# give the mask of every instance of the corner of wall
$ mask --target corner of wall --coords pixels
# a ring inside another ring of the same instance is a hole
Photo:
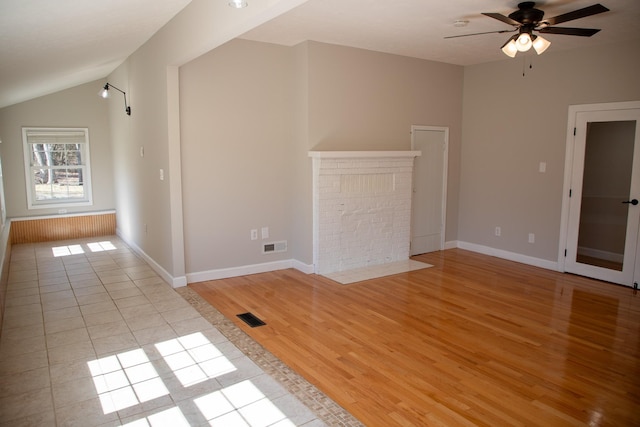
[[[10,232],[10,220],[0,227],[0,333],[2,328],[5,310],[5,302],[8,282],[9,266],[11,247],[11,242],[9,238]]]
[[[174,277],[132,241],[121,234],[120,230],[116,230],[116,234],[139,256],[168,284],[173,288],[183,287],[187,285],[187,279],[186,275]]]

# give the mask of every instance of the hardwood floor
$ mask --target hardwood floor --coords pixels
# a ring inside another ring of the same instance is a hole
[[[640,425],[640,295],[628,288],[524,265],[457,249],[414,257],[435,267],[344,286],[323,277],[288,270],[193,284],[189,286],[276,356],[344,407],[367,426],[484,425],[491,426]],[[251,329],[235,316],[249,310],[268,325]]]

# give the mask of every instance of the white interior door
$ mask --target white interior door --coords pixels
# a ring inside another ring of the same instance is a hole
[[[413,181],[412,215],[411,234],[411,255],[415,255],[444,249],[446,208],[446,183],[448,151],[448,127],[412,126],[412,150],[421,151],[422,155],[415,158]]]
[[[635,270],[639,268],[636,264],[640,223],[640,129],[640,108],[587,111],[576,111],[575,116],[573,151],[566,246],[565,271],[628,286],[633,286]]]

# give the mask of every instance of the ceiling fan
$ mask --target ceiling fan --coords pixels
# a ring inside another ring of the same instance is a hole
[[[550,18],[544,20],[544,11],[535,8],[535,1],[526,1],[518,4],[518,9],[507,16],[499,13],[481,13],[484,15],[498,20],[514,27],[513,29],[451,36],[444,38],[452,38],[494,33],[504,33],[517,31],[517,33],[508,39],[501,49],[507,56],[514,57],[519,52],[528,51],[532,46],[538,54],[542,53],[552,44],[542,37],[532,33],[536,32],[545,34],[568,35],[589,37],[597,33],[601,29],[556,27],[554,25],[590,16],[609,11],[609,9],[601,5],[597,4]]]

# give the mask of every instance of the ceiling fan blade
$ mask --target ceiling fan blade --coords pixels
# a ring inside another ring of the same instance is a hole
[[[550,27],[547,27],[536,30],[541,33],[563,35],[567,35],[578,36],[589,37],[595,34],[601,30],[599,29],[577,28]]]
[[[555,25],[561,23],[570,21],[609,11],[609,9],[605,7],[600,4],[596,4],[591,6],[580,9],[567,13],[543,20],[550,25]]]
[[[479,35],[487,34],[504,33],[516,31],[516,29],[512,29],[508,30],[504,30],[494,31],[475,33],[459,35],[449,36],[443,37],[446,39],[463,37]]]
[[[484,15],[498,20],[513,26],[519,26],[522,24],[521,23],[510,18],[499,13],[481,13]]]

